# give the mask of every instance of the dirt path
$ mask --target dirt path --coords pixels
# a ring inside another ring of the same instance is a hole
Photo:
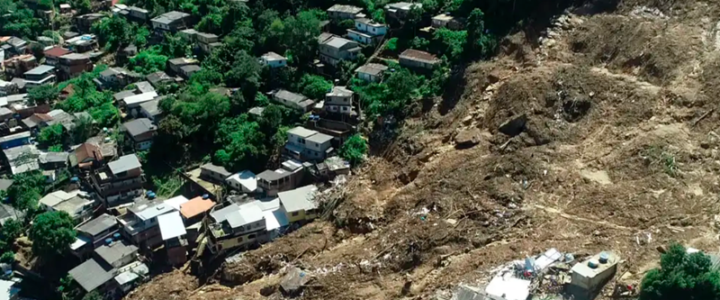
[[[544,210],[544,211],[549,213],[558,215],[566,219],[571,220],[589,223],[601,226],[608,227],[615,229],[632,231],[636,231],[639,229],[637,228],[628,227],[619,225],[605,221],[598,220],[594,220],[573,215],[565,213],[560,210],[556,208],[546,206],[537,204],[534,204],[533,207]]]

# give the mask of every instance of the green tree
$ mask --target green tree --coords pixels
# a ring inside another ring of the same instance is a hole
[[[86,14],[90,12],[91,12],[92,6],[90,0],[73,0],[72,2],[71,0],[72,6],[73,8],[77,10],[79,14]]]
[[[195,27],[198,31],[219,34],[223,33],[223,13],[221,9],[217,7],[212,7],[210,13],[203,16],[199,23]]]
[[[390,111],[400,112],[414,99],[418,97],[415,89],[420,86],[420,79],[409,71],[408,69],[402,68],[396,68],[396,71],[389,76],[385,82],[387,89],[387,94],[386,103],[388,106]]]
[[[4,35],[8,35],[26,38],[33,38],[41,34],[47,27],[43,19],[41,18],[36,18],[32,9],[23,8],[12,10],[8,13],[3,12],[0,22],[1,29],[0,34]]]
[[[364,157],[368,150],[368,147],[366,142],[360,135],[356,134],[347,139],[341,147],[339,151],[340,156],[349,162],[354,166],[360,164],[364,159]]]
[[[80,298],[83,292],[76,282],[75,283],[72,277],[69,274],[64,277],[60,278],[59,283],[57,290],[62,296],[62,300],[74,300]]]
[[[6,263],[11,264],[15,262],[15,256],[14,252],[10,251],[5,251],[0,257],[0,262],[2,263]]]
[[[389,39],[386,45],[386,49],[392,52],[398,51],[397,50],[397,48],[398,38],[394,37],[390,39]]]
[[[148,40],[151,34],[147,27],[143,26],[138,26],[134,28],[136,29],[134,37],[133,44],[139,47],[143,47],[148,44]]]
[[[191,54],[191,43],[184,38],[179,34],[173,34],[166,33],[164,36],[164,40],[161,46],[160,54],[170,57],[183,57],[187,56]]]
[[[44,104],[56,99],[60,91],[55,86],[51,85],[41,85],[36,87],[35,87],[28,90],[28,97],[31,102],[39,105]]]
[[[264,10],[262,14],[258,18],[256,24],[256,28],[259,34],[258,39],[259,44],[263,46],[262,52],[274,50],[275,51],[279,51],[282,49],[275,49],[276,47],[281,45],[283,35],[286,30],[284,24],[277,11],[273,10]]]
[[[467,43],[467,32],[463,30],[452,30],[445,28],[440,28],[435,30],[433,37],[433,41],[435,44],[435,48],[438,49],[439,54],[447,56],[451,60],[456,60],[460,58],[464,50]]]
[[[69,246],[75,241],[76,232],[73,228],[73,219],[65,211],[53,211],[43,213],[37,216],[34,220],[29,232],[29,237],[33,242],[32,249],[34,253],[46,258],[50,258],[64,253],[69,250]]]
[[[283,111],[283,107],[276,105],[268,105],[263,111],[260,119],[258,122],[264,134],[268,136],[273,136],[280,127],[282,125],[284,116]]]
[[[84,142],[93,135],[94,131],[94,120],[90,117],[86,115],[82,115],[74,120],[74,125],[70,135],[71,137],[72,144],[79,144]]]
[[[298,84],[298,90],[303,94],[308,97],[312,99],[324,99],[326,94],[332,89],[333,85],[330,81],[324,79],[324,77],[316,75],[305,74],[303,76]]]
[[[36,208],[38,200],[42,197],[43,190],[45,182],[45,178],[41,172],[37,171],[19,173],[13,176],[14,183],[8,190],[7,194],[13,207],[21,211],[28,211]],[[28,156],[27,159],[33,160],[38,158]]]
[[[422,50],[428,50],[428,47],[430,43],[427,39],[420,37],[415,36],[411,42],[411,46],[413,49]]]
[[[64,133],[64,127],[60,124],[53,124],[55,125],[48,126],[42,129],[41,130],[38,135],[37,140],[42,146],[47,147],[58,145],[63,143]]]
[[[142,51],[135,56],[131,58],[129,62],[129,66],[135,71],[142,74],[148,74],[159,71],[164,70],[166,65],[169,58],[167,56],[160,54],[162,50],[158,47],[152,47],[152,48]]]
[[[471,54],[478,54],[483,57],[487,56],[494,52],[497,46],[497,42],[493,36],[487,33],[485,27],[484,14],[481,9],[475,8],[472,11],[466,21],[465,25],[467,32],[467,42],[465,52]]]
[[[245,98],[251,98],[256,94],[260,86],[261,72],[261,67],[256,58],[241,50],[235,55],[236,59],[230,71],[225,76],[226,86],[239,88]]]
[[[711,269],[711,263],[709,257],[702,253],[687,254],[686,249],[678,243],[670,246],[667,252],[661,256],[660,268],[651,270],[646,274],[641,283],[640,300],[671,300],[678,299],[699,300],[720,299],[720,274],[717,270]]]
[[[132,43],[135,39],[136,30],[133,25],[124,18],[117,15],[101,20],[92,25],[91,31],[99,37],[100,44],[105,46],[107,50],[115,51],[121,46]]]
[[[91,291],[93,292],[88,293],[83,296],[81,300],[102,300],[104,299],[102,295],[96,291]]]
[[[320,19],[318,19],[318,13],[314,11],[301,11],[295,16],[290,16],[285,19],[284,24],[284,41],[287,49],[291,49],[296,62],[305,62],[312,61],[315,55],[318,44],[317,38],[321,32],[320,25]]]
[[[98,125],[102,127],[113,127],[120,122],[120,112],[111,102],[107,102],[99,106],[91,108],[89,112],[93,119],[97,121]]]
[[[16,239],[22,235],[23,231],[23,226],[21,222],[14,219],[8,219],[2,226],[0,230],[0,234],[2,235],[2,240],[7,242],[8,244],[12,244]]]
[[[247,115],[241,115],[239,118],[227,119],[221,123],[217,139],[217,143],[224,146],[215,153],[215,161],[220,164],[232,170],[237,170],[259,165],[260,158],[266,155],[266,150],[264,144],[264,137],[257,122],[247,122]]]

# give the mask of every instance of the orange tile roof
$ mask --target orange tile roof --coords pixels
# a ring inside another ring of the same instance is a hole
[[[186,219],[194,217],[198,215],[211,209],[216,203],[209,199],[204,199],[201,197],[196,197],[181,205],[180,208],[181,213]]]

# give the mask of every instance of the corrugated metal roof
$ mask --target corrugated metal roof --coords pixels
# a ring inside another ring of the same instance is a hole
[[[117,160],[109,163],[108,165],[112,173],[116,174],[128,171],[134,169],[139,168],[142,166],[135,154],[130,154],[121,157]]]
[[[280,201],[287,212],[294,212],[304,210],[308,210],[318,208],[314,201],[314,195],[317,189],[314,185],[309,185],[289,191],[287,191],[278,193],[278,197],[280,198]]]
[[[53,66],[45,65],[41,65],[28,71],[23,74],[28,75],[41,75],[46,73],[51,72],[55,69]]]
[[[93,291],[97,288],[113,278],[114,269],[107,266],[102,266],[93,258],[88,260],[69,271],[70,276],[87,292]]]
[[[77,226],[77,231],[84,232],[92,236],[94,236],[113,227],[117,224],[116,218],[107,214],[103,214],[98,217],[78,227]]]
[[[181,217],[179,213],[175,211],[158,217],[158,221],[161,232],[162,239],[167,240],[185,235],[187,233]]]

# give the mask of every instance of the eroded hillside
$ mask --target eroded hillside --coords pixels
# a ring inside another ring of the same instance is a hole
[[[458,104],[444,114],[442,99],[428,112],[406,122],[402,135],[385,151],[380,151],[349,183],[329,221],[317,221],[256,250],[248,251],[239,262],[225,264],[207,284],[200,285],[197,278],[177,272],[161,276],[137,289],[128,299],[280,299],[279,281],[291,265],[304,269],[312,278],[301,299],[447,299],[449,291],[460,282],[471,283],[487,279],[489,271],[501,263],[553,247],[578,254],[614,249],[624,260],[615,279],[634,284],[658,261],[658,247],[674,240],[708,251],[718,251],[715,217],[720,211],[717,203],[720,148],[718,100],[720,86],[720,3],[695,1],[667,4],[663,1],[625,1],[610,13],[593,13],[593,7],[583,7],[563,14],[544,33],[518,33],[502,41],[503,54],[491,61],[477,63],[466,69],[464,93]]]

